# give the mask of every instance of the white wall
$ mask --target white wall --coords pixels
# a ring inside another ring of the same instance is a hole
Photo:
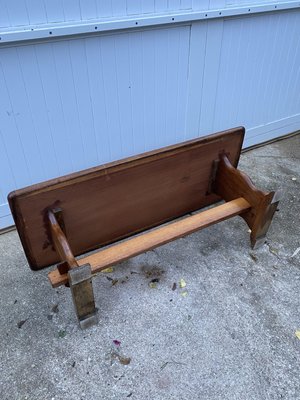
[[[5,196],[12,190],[74,171],[242,124],[247,127],[246,146],[261,142],[300,129],[300,10],[283,11],[188,22],[170,26],[154,26],[137,30],[125,30],[73,38],[55,38],[46,42],[37,41],[13,43],[0,47],[0,228],[13,224]],[[176,10],[192,10],[233,7],[237,3],[232,0],[204,2],[187,1],[83,1],[2,1],[1,26],[39,24],[77,19],[85,19],[124,13],[146,13]],[[102,10],[103,4],[109,4],[109,13]]]

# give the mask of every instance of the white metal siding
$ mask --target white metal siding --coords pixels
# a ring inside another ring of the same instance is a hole
[[[245,125],[247,129],[246,146],[273,138],[300,128],[300,10],[291,10],[271,13],[189,22],[178,25],[164,26],[97,34],[89,37],[55,39],[48,42],[17,43],[0,48],[0,228],[10,225],[12,221],[6,199],[11,190],[74,171],[238,125]],[[41,24],[115,15],[157,13],[173,10],[204,9],[232,6],[233,2],[220,0],[208,2],[192,1],[77,1],[2,1],[0,21],[1,26]]]
[[[224,21],[222,35],[222,45],[218,62],[218,72],[215,77],[218,82],[215,99],[214,120],[213,124],[208,128],[212,131],[236,125],[245,125],[247,129],[245,146],[252,145],[295,130],[300,129],[300,12],[287,12],[270,15],[261,15],[245,18],[238,18]]]
[[[152,13],[164,13],[172,11],[177,11],[196,10],[208,8],[208,0],[194,0],[62,0],[0,0],[0,27],[11,27],[64,22],[94,20],[101,18],[126,16],[137,15],[143,15]]]

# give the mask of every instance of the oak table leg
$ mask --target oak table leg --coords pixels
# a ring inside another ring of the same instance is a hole
[[[242,197],[248,201],[251,206],[251,208],[240,215],[246,222],[251,230],[250,240],[252,248],[257,248],[264,244],[267,232],[270,226],[274,214],[281,196],[281,191],[271,192],[265,192],[256,188],[248,176],[243,172],[233,167],[226,155],[221,153],[213,187],[214,192],[220,196],[226,201],[230,201],[237,198]]]
[[[48,210],[48,217],[52,239],[55,249],[60,256],[64,266],[67,270],[68,276],[68,281],[72,296],[77,317],[81,328],[86,328],[97,323],[97,310],[95,306],[94,296],[92,282],[92,277],[91,268],[89,264],[79,266],[73,254],[62,228],[64,229],[61,209]]]

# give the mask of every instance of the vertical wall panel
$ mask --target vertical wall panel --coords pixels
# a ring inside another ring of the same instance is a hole
[[[86,20],[95,19],[95,16],[97,16],[97,7],[96,0],[81,0],[80,2],[81,18],[82,20]],[[72,5],[69,7],[72,8]]]
[[[185,134],[185,138],[189,139],[197,136],[199,129],[202,97],[203,95],[203,78],[205,63],[206,44],[207,34],[207,22],[197,22],[192,25],[190,35],[189,61],[188,84],[188,89],[187,104],[186,106],[187,112]]]
[[[115,60],[116,68],[116,75],[118,95],[118,106],[120,117],[120,128],[122,140],[124,144],[123,151],[126,155],[133,152],[133,136],[132,117],[131,88],[132,82],[130,74],[130,62],[129,39],[129,35],[122,35],[119,39],[115,41],[115,50],[116,56]]]
[[[93,111],[91,103],[90,90],[90,82],[87,67],[86,47],[85,42],[87,41],[83,40],[70,41],[69,45],[70,55],[72,74],[74,87],[79,119],[79,123],[83,145],[84,158],[86,167],[92,165],[96,165],[98,160],[98,155],[96,142]],[[70,132],[71,142],[72,140],[72,132]]]
[[[300,46],[299,33],[299,18],[297,13],[292,13],[288,19],[285,19],[285,27],[284,34],[282,34],[280,57],[280,59],[286,59],[290,62],[282,63],[277,63],[277,78],[279,82],[279,86],[277,87],[273,86],[272,91],[272,97],[277,97],[276,106],[274,110],[275,115],[277,115],[281,118],[284,118],[285,114],[285,110],[282,104],[288,104],[288,108],[290,109],[292,114],[297,113],[297,109],[299,112],[299,102],[294,102],[290,95],[292,91],[291,82],[295,80],[296,71],[299,71],[300,62],[299,55]],[[272,111],[270,108],[268,119],[272,118]],[[293,87],[299,88],[299,82],[296,82],[296,86],[293,83]]]
[[[9,49],[3,49],[1,60],[1,62],[5,78],[7,90],[10,94],[10,100],[14,115],[16,127],[18,132],[27,161],[27,164],[31,181],[36,177],[35,179],[42,180],[44,176],[43,171],[43,167],[41,161],[41,150],[39,143],[36,129],[34,125],[32,111],[28,102],[29,98],[24,81],[24,77],[22,67],[20,63],[20,56],[18,48],[13,48]]]
[[[284,134],[284,126],[289,124],[289,118],[293,118],[293,128],[296,120],[300,120],[299,96],[292,95],[300,90],[298,75],[299,67],[299,56],[300,12],[284,12],[279,14],[278,13],[225,20],[222,41],[220,67],[217,76],[218,84],[214,117],[214,129],[223,129],[235,125],[245,125],[249,130],[246,142],[247,146],[273,137],[279,134],[276,128],[281,127]],[[203,121],[200,120],[200,130]],[[287,133],[292,128],[286,128]]]
[[[113,15],[113,11],[112,0],[105,0],[107,1],[100,0],[96,0],[97,14],[97,18],[104,17],[108,17]],[[118,14],[118,10],[115,10],[116,14]]]
[[[127,0],[127,14],[129,15],[136,14],[142,14],[142,0]]]
[[[110,147],[109,143],[110,139],[108,123],[107,107],[106,94],[105,96],[104,83],[105,78],[103,75],[100,41],[96,37],[86,41],[86,48],[89,82],[93,82],[90,86],[90,94],[93,111],[94,125],[96,133],[96,137],[99,161],[106,162],[110,161],[112,158],[110,151]]]
[[[28,17],[29,24],[33,25],[38,24],[42,24],[47,22],[47,18],[45,6],[43,1],[37,0],[26,0],[26,6]]]
[[[53,95],[57,97],[57,101],[61,104],[61,108],[63,113],[63,118],[61,121],[64,125],[65,130],[63,134],[65,138],[66,151],[68,155],[70,164],[69,164],[68,168],[77,169],[83,169],[86,165],[86,156],[83,136],[85,131],[82,131],[79,115],[78,97],[76,91],[70,46],[70,43],[61,42],[53,43],[53,49],[55,68],[53,78],[57,80],[57,92]]]
[[[180,9],[185,10],[191,10],[192,8],[192,0],[181,0],[180,3]]]
[[[58,173],[61,174],[67,173],[72,171],[72,155],[67,134],[68,130],[68,125],[66,122],[63,105],[62,92],[59,85],[58,71],[55,61],[55,51],[53,48],[54,44],[35,45],[38,66],[40,73],[41,85],[44,92],[46,107],[53,144],[54,147]],[[44,149],[43,156],[47,155],[47,149]],[[60,69],[59,71],[61,74],[63,70]],[[67,47],[65,51],[69,51]]]
[[[102,34],[91,37],[57,40],[50,42],[0,48],[0,229],[12,222],[6,199],[8,192],[16,188],[78,170],[238,125],[247,127],[246,146],[264,141],[300,128],[300,11],[281,12],[196,22],[190,24]],[[106,0],[79,0],[7,1],[1,0],[0,27],[108,18],[185,10],[211,9],[235,5],[237,1],[213,0],[161,0]]]
[[[287,64],[289,69],[291,70],[286,72],[288,82],[286,88],[285,86],[286,92],[284,95],[284,86],[283,89],[283,93],[281,92],[282,97],[280,97],[285,104],[288,103],[291,108],[291,115],[299,113],[300,103],[299,89],[300,85],[300,67],[299,69],[300,61],[300,43],[298,29],[299,31],[299,21],[298,16],[299,15],[295,14],[295,26],[294,37],[296,41],[295,47],[291,49],[292,64]],[[280,108],[280,104],[278,102],[278,108]]]
[[[171,144],[176,136],[176,123],[177,123],[176,119],[178,99],[178,78],[179,50],[179,37],[180,32],[177,30],[170,30],[168,33],[167,60],[167,77],[166,90],[168,94],[167,100],[166,111],[166,126],[167,140],[166,144]]]
[[[182,29],[179,34],[179,40],[177,45],[178,63],[177,95],[177,109],[175,114],[176,116],[175,131],[174,136],[176,142],[182,141],[185,135],[185,130],[187,114],[186,104],[187,104],[188,87],[187,82],[188,82],[189,62],[190,46],[187,46],[190,40],[190,28]]]
[[[53,0],[49,1],[45,1],[45,6],[47,17],[47,22],[51,23],[56,22],[60,22],[65,21],[65,15],[63,3],[61,0]]]
[[[210,8],[210,0],[192,0],[192,9],[196,11],[201,10],[205,10]]]
[[[29,25],[30,23],[26,5],[25,1],[13,0],[6,1],[2,0],[2,5],[3,7],[6,3],[8,17],[10,22],[11,26],[16,26]]]
[[[111,0],[111,6],[112,12],[114,16],[125,16],[127,13],[126,1],[122,0]],[[101,17],[101,14],[98,13],[98,17]]]
[[[109,138],[110,152],[112,159],[117,159],[121,157],[123,148],[122,135],[120,121],[118,91],[116,71],[115,36],[110,36],[101,41],[100,45],[101,51],[101,57],[104,79],[104,90],[107,106],[108,126]]]
[[[180,0],[169,0],[168,3],[168,9],[171,10],[176,10],[180,9]]]
[[[158,143],[162,142],[165,143],[167,139],[166,136],[166,96],[157,95],[162,92],[166,94],[167,73],[168,75],[167,64],[167,51],[166,47],[167,31],[163,31],[164,39],[165,40],[161,40],[161,36],[156,33],[154,37],[155,43],[155,65],[154,69],[155,79],[154,83],[155,95],[156,100],[154,104],[155,110],[155,120],[154,141],[155,147],[158,147]]]
[[[143,63],[142,35],[143,34],[139,33],[135,35],[130,35],[129,42],[130,40],[130,69],[131,85],[132,113],[132,124],[134,141],[134,152],[138,153],[144,151],[145,147],[143,131],[144,123],[144,102],[143,75],[143,71],[142,67]]]
[[[63,9],[63,15],[65,21],[79,21],[84,18],[82,18],[81,9],[81,5],[80,0],[64,0],[62,1]],[[87,12],[83,11],[83,12],[85,16],[88,14],[88,10]],[[63,17],[62,16],[60,13],[61,17]]]
[[[10,19],[9,17],[7,5],[5,0],[0,0],[0,10],[1,8],[0,17],[0,28],[10,27]]]
[[[162,12],[166,12],[168,9],[168,0],[155,0],[155,12],[159,13]]]
[[[153,32],[150,31],[142,33],[142,64],[139,66],[142,70],[143,99],[143,125],[142,130],[139,134],[143,134],[144,144],[144,150],[153,148],[153,144],[155,141],[155,122],[156,118],[155,111],[155,102],[156,100],[155,93],[155,42]],[[165,31],[161,33],[160,40],[167,41],[166,35],[169,32]]]
[[[16,120],[18,113],[13,107],[4,74],[5,72],[1,62],[0,67],[0,86],[1,90],[0,103],[1,127],[0,132],[3,146],[2,150],[6,155],[9,163],[5,169],[1,169],[1,185],[4,185],[2,175],[8,174],[11,167],[14,178],[13,186],[19,187],[31,184],[31,179],[28,164],[20,134]],[[1,191],[6,193],[11,189],[11,185],[7,186],[1,186]],[[17,163],[13,162],[17,159]]]
[[[27,153],[30,157],[27,164],[31,164],[31,156],[40,159],[39,172],[33,172],[34,180],[36,180],[36,174],[41,173],[41,178],[46,179],[58,173],[58,170],[56,165],[55,150],[51,139],[52,135],[49,125],[49,119],[48,119],[44,93],[40,78],[40,73],[36,57],[36,51],[34,46],[18,48],[19,59],[23,61],[19,64],[22,72],[23,80],[27,96],[24,101],[28,102],[28,106],[27,113],[30,109],[31,118],[35,135],[36,136],[31,139],[36,141],[38,148],[38,154],[34,154],[33,152]],[[21,125],[20,132],[26,142],[28,140],[25,126]],[[46,149],[46,156],[43,155]]]
[[[6,198],[6,194],[13,190],[17,186],[17,181],[14,175],[14,171],[11,164],[12,164],[13,160],[11,160],[8,154],[8,150],[7,150],[3,136],[3,132],[1,132],[0,137],[0,166],[1,176],[0,199],[0,204],[3,204],[7,203]],[[0,209],[1,211],[1,206]]]
[[[142,3],[142,12],[143,14],[152,13],[155,11],[155,0],[143,0]]]
[[[214,115],[216,99],[216,95],[219,76],[220,56],[222,42],[223,28],[223,20],[216,20],[209,23],[207,29],[205,64],[203,75],[202,94],[202,99],[200,111],[200,120],[199,133],[202,134],[213,131]]]

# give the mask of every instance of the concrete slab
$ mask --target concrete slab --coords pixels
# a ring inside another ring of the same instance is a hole
[[[165,399],[231,399],[300,399],[299,363],[300,341],[294,333],[300,328],[300,251],[296,254],[299,247],[300,135],[245,153],[241,159],[240,168],[248,172],[258,186],[269,190],[282,187],[285,193],[268,235],[268,243],[257,251],[250,250],[248,229],[241,219],[235,218],[144,254],[119,265],[112,273],[100,274],[94,279],[94,288],[99,309],[99,325],[85,331],[78,329],[68,288],[51,289],[47,279],[48,270],[33,272],[29,269],[16,231],[0,236],[1,303],[0,324],[1,347],[0,372],[0,396],[1,400],[24,399],[79,399]],[[186,288],[179,288],[179,279],[185,279]],[[152,279],[157,279],[156,288],[148,286]]]

